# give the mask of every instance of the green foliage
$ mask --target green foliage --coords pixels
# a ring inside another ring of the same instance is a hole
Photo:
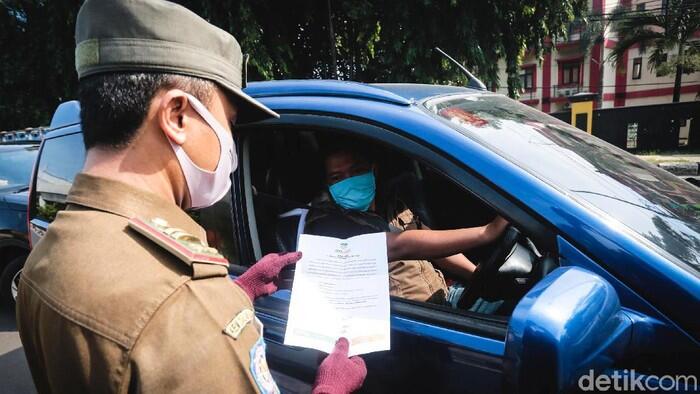
[[[59,211],[65,208],[65,204],[58,205],[60,203],[46,201],[36,206],[38,216],[49,222],[53,221]]]
[[[395,0],[358,1],[316,0],[262,1],[258,0],[175,0],[237,37],[243,49],[250,54],[249,80],[304,78],[336,78],[369,82],[400,82],[464,84],[467,80],[457,68],[434,50],[437,45],[462,63],[486,83],[498,85],[498,58],[505,58],[508,66],[508,86],[513,98],[519,89],[518,71],[526,48],[532,47],[540,57],[550,39],[565,35],[568,25],[586,7],[586,0],[486,0],[482,1],[442,0],[399,1]],[[4,43],[0,57],[0,128],[9,129],[47,123],[58,102],[77,97],[77,83],[74,67],[74,25],[80,0],[0,0],[0,42]],[[337,76],[331,60],[334,55],[336,59]],[[334,38],[328,33],[332,23]]]
[[[47,124],[54,109],[60,102],[76,97],[77,78],[74,68],[74,24],[80,0],[42,1],[1,0],[0,5],[0,42],[2,46],[0,53],[0,129],[6,130]]]
[[[682,59],[675,55],[670,56],[667,61],[658,61],[649,63],[650,68],[655,68],[658,76],[665,76],[673,74],[677,71],[677,67],[680,66],[683,74],[691,74],[700,70],[700,54],[696,53],[691,54],[685,53]]]
[[[541,58],[544,51],[550,49],[547,44],[549,40],[555,41],[559,38],[566,38],[569,25],[581,14],[588,4],[586,0],[555,1],[547,0],[529,0],[523,1],[509,0],[495,2],[496,11],[494,14],[495,22],[504,28],[502,43],[503,53],[506,63],[506,69],[508,76],[508,92],[510,97],[515,98],[519,97],[520,83],[518,75],[522,57],[526,48],[531,49],[537,57]]]

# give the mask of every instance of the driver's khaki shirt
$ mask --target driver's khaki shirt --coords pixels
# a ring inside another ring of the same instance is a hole
[[[249,298],[227,275],[227,267],[210,264],[187,264],[127,226],[128,218],[163,218],[172,225],[205,240],[204,230],[176,205],[144,191],[117,181],[79,174],[68,197],[68,208],[58,213],[43,239],[37,244],[27,260],[21,279],[17,304],[17,318],[20,335],[35,384],[40,393],[125,392],[166,393],[179,392],[255,392],[259,390],[252,366],[266,370],[267,365],[260,365],[260,354],[252,351],[261,343],[259,329],[253,324],[247,324],[236,339],[224,333],[224,328],[244,309],[253,309]],[[251,354],[258,360],[251,365]]]

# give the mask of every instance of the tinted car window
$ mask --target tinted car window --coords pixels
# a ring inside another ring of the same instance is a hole
[[[4,147],[0,151],[0,190],[13,187],[25,185],[29,184],[34,162],[36,158],[38,150],[38,146],[31,145],[19,147],[15,146],[11,147]]]
[[[525,105],[498,95],[486,94],[473,94],[438,98],[427,101],[424,105],[432,113],[447,120],[459,132],[479,142],[539,178],[585,204],[597,208],[600,214],[612,217],[666,252],[671,261],[700,274],[700,189],[677,177],[574,127]]]
[[[85,156],[82,134],[77,133],[55,138],[46,139],[39,160],[36,178],[35,201],[36,217],[51,222],[59,210],[65,208],[65,199],[75,176],[82,168]]]

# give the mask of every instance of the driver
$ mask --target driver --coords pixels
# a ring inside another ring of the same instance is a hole
[[[376,213],[375,189],[375,165],[370,156],[357,146],[345,143],[328,149],[325,156],[325,178],[329,193],[315,200],[305,217],[304,233],[344,238],[365,233],[386,232],[391,295],[413,300],[443,304],[447,302],[454,306],[464,288],[459,285],[448,288],[441,270],[468,282],[476,266],[461,252],[493,242],[503,233],[509,222],[499,216],[485,226],[447,230],[430,230],[404,204],[397,204],[393,212],[383,217]]]

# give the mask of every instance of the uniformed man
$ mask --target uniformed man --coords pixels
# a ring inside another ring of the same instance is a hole
[[[18,328],[38,392],[279,392],[267,366],[261,324],[253,314],[253,300],[276,291],[275,280],[282,268],[300,259],[299,253],[266,256],[233,282],[227,274],[227,262],[206,244],[205,233],[182,209],[208,207],[222,198],[230,187],[230,175],[238,163],[230,126],[277,115],[241,91],[242,54],[236,39],[180,6],[161,0],[86,0],[78,15],[76,30],[76,66],[80,82],[81,117],[87,156],[83,172],[77,176],[68,197],[66,210],[60,212],[28,259],[20,283],[17,307]],[[321,363],[314,390],[320,393],[346,393],[360,388],[367,370],[361,358],[347,358],[348,340],[340,339],[334,352]]]
[[[507,221],[498,215],[487,225],[478,227],[436,231],[430,229],[422,223],[407,206],[399,201],[387,202],[386,216],[376,214],[374,162],[354,140],[336,140],[334,144],[326,149],[324,162],[326,179],[329,194],[315,201],[305,218],[304,232],[308,234],[346,237],[369,232],[387,232],[387,249],[389,265],[390,295],[414,300],[442,304],[447,303],[455,307],[458,300],[464,290],[464,286],[457,282],[450,287],[446,283],[441,269],[464,281],[468,281],[476,267],[462,252],[493,242],[502,234],[508,225]]]

